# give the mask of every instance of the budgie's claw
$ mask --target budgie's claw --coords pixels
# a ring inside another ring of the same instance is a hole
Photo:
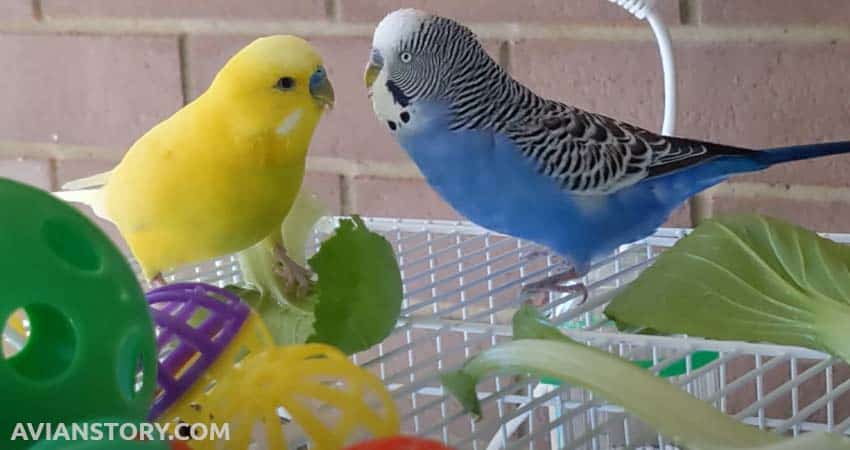
[[[570,269],[534,283],[531,283],[523,287],[521,294],[523,302],[528,302],[536,306],[541,306],[546,303],[549,295],[544,295],[542,300],[539,299],[535,301],[534,297],[539,293],[555,292],[568,294],[571,293],[580,293],[582,298],[574,305],[579,305],[585,302],[589,295],[587,287],[581,281],[566,285],[562,285],[561,283],[574,280],[583,276],[572,269]]]
[[[152,289],[163,287],[167,284],[161,272],[159,272],[153,277],[148,281],[149,284]]]
[[[310,270],[303,267],[290,258],[282,245],[278,244],[274,247],[275,256],[278,260],[278,264],[275,268],[275,272],[285,280],[288,289],[295,292],[298,297],[303,297],[307,295],[311,286],[312,274]]]
[[[521,262],[526,264],[536,259],[547,256],[549,253],[545,250],[537,249],[530,252],[521,256]]]

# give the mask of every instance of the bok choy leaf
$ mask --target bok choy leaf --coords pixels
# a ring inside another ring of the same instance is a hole
[[[849,450],[850,446],[846,440],[834,434],[811,433],[799,439],[787,439],[777,434],[760,430],[737,421],[650,372],[611,354],[573,341],[542,319],[532,307],[526,306],[514,316],[514,340],[488,349],[469,359],[459,370],[442,374],[442,381],[445,388],[458,399],[464,408],[476,416],[482,415],[475,387],[479,380],[488,375],[524,373],[539,377],[552,377],[589,389],[609,401],[618,404],[678,444],[694,450],[810,450]]]
[[[604,312],[621,330],[637,331],[645,329],[668,334],[686,334],[716,339],[761,342],[805,347],[830,353],[846,360],[850,357],[850,247],[819,236],[814,232],[771,218],[754,215],[740,215],[706,221],[664,253],[633,282],[619,292]]]

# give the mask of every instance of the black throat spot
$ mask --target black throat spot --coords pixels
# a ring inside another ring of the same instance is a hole
[[[394,102],[404,107],[408,106],[410,100],[393,81],[389,80],[385,83],[392,96],[394,100]]]

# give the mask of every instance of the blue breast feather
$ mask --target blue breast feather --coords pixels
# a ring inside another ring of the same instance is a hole
[[[637,184],[608,195],[575,195],[563,190],[551,179],[536,172],[531,162],[504,136],[487,131],[471,130],[450,131],[446,120],[434,111],[444,111],[435,105],[419,106],[416,112],[421,125],[412,130],[401,128],[397,134],[398,141],[418,166],[434,190],[458,212],[471,221],[490,230],[539,243],[558,253],[581,272],[589,268],[591,260],[608,254],[619,246],[648,236],[664,223],[672,210],[693,194],[723,180],[724,176],[704,174],[702,183],[694,183],[694,174],[684,171]],[[422,120],[422,114],[429,116],[427,120]]]

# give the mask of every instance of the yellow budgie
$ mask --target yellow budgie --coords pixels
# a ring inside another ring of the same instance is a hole
[[[309,43],[295,36],[270,36],[256,40],[235,54],[218,73],[206,92],[143,135],[128,151],[121,162],[112,171],[67,183],[56,195],[67,200],[90,205],[97,215],[115,223],[140,265],[146,278],[159,284],[163,282],[161,271],[185,264],[198,262],[242,250],[277,233],[301,186],[307,150],[315,127],[323,112],[333,104],[334,94],[319,55]]]

